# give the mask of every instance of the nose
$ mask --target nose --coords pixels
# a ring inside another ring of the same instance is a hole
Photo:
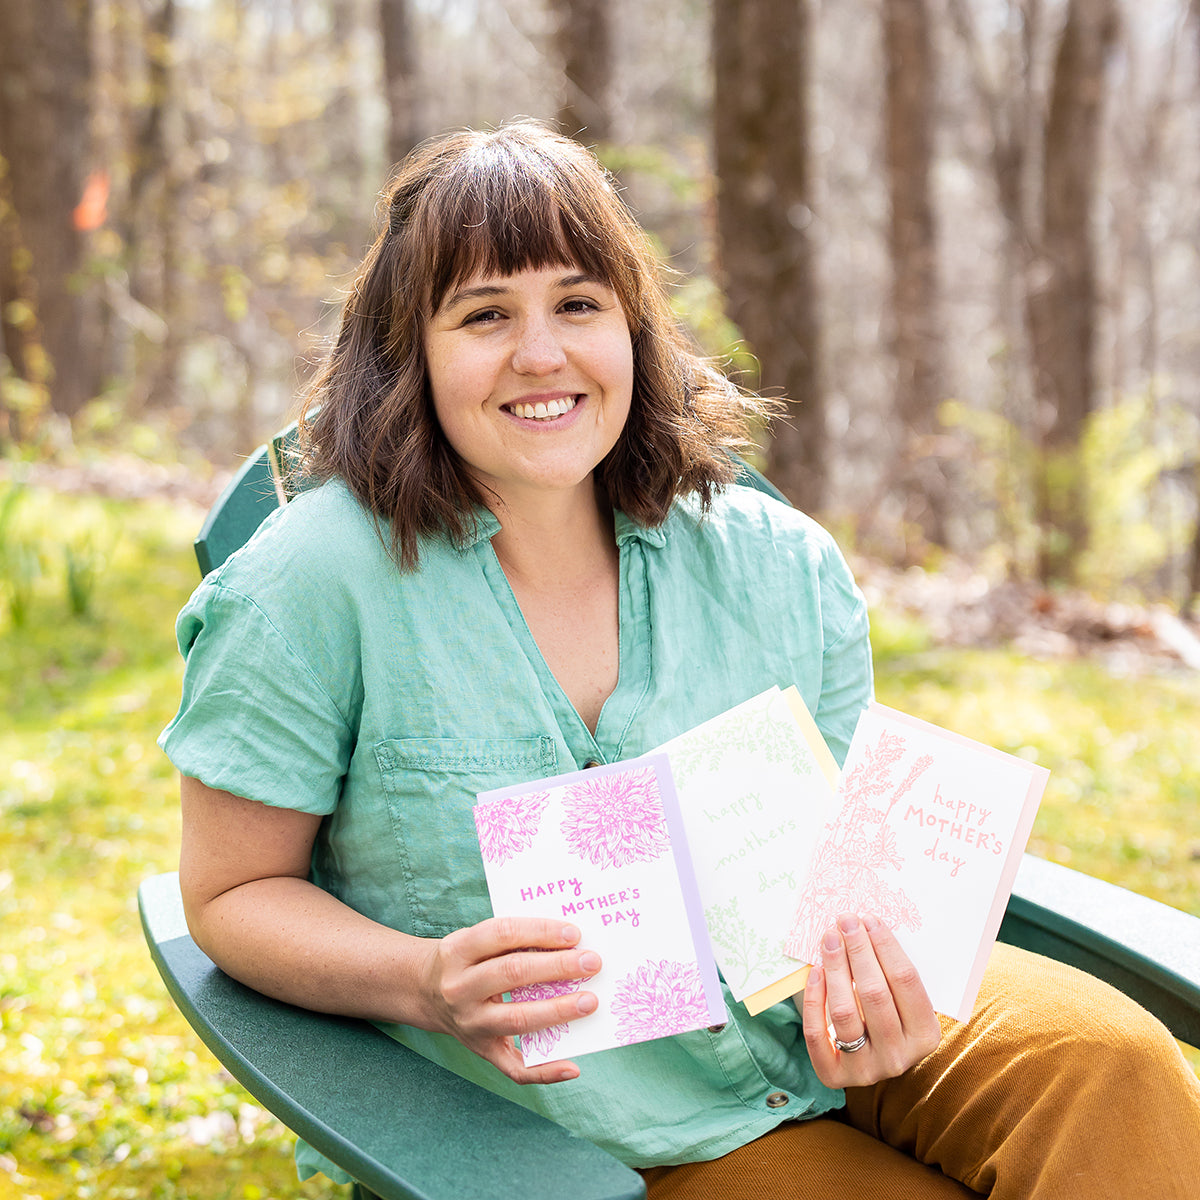
[[[526,319],[520,323],[512,356],[512,367],[518,374],[538,376],[551,375],[566,363],[566,355],[558,333],[548,321],[540,317]]]

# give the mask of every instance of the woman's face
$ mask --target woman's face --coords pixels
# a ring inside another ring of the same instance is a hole
[[[424,337],[427,371],[436,416],[450,444],[478,482],[508,505],[543,502],[550,494],[586,488],[590,497],[592,471],[616,444],[629,413],[633,384],[633,358],[629,325],[616,295],[607,285],[568,265],[502,276],[476,276],[451,289],[429,321]]]

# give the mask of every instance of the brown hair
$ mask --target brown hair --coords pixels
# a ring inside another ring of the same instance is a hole
[[[366,256],[347,300],[334,346],[305,399],[300,424],[304,474],[321,479],[340,476],[369,511],[391,523],[392,554],[404,570],[417,566],[419,537],[442,531],[461,543],[473,527],[475,507],[483,502],[480,490],[447,442],[436,419],[427,383],[423,336],[425,325],[451,288],[477,274],[503,275],[560,265],[574,266],[606,283],[616,293],[630,327],[635,381],[629,417],[617,444],[596,469],[597,482],[612,504],[638,523],[661,524],[677,496],[697,493],[704,508],[735,473],[728,452],[746,447],[749,419],[764,414],[765,402],[742,393],[694,350],[670,311],[655,254],[603,168],[588,150],[535,122],[521,120],[488,132],[464,131],[428,142],[403,161],[387,196],[387,223]]]

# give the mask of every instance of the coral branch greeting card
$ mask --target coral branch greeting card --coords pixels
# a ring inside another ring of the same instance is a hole
[[[918,969],[936,1010],[963,1020],[969,1016],[1048,777],[1046,769],[874,703],[860,718],[818,846],[800,890],[785,951],[802,962],[819,963],[822,934],[841,912],[874,913],[890,927]]]
[[[802,989],[808,972],[783,952],[805,864],[811,859],[837,780],[837,766],[795,688],[774,688],[673,739],[661,749],[668,754],[714,952],[727,984],[752,1015]]]
[[[512,1000],[535,999],[585,987],[598,995],[599,1009],[589,1016],[520,1038],[523,1057],[528,1066],[702,1028],[726,1021],[724,1003],[698,897],[667,757],[659,755],[483,793],[474,811],[488,886],[496,916],[548,916],[573,922],[583,931],[582,945],[599,953],[604,964],[593,979],[514,989]]]

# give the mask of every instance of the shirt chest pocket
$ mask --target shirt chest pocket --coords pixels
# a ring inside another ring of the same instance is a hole
[[[396,842],[414,935],[437,938],[492,916],[472,811],[480,791],[540,779],[556,773],[557,757],[554,738],[543,736],[515,739],[406,738],[378,742],[374,748]]]

